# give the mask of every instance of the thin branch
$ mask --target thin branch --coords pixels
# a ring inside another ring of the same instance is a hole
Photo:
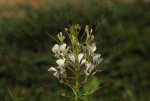
[[[78,97],[89,95],[95,92],[100,89],[105,87],[106,86],[110,85],[110,83],[108,84],[103,85],[103,86],[91,91],[91,92],[83,94],[82,94]]]
[[[93,72],[91,76],[90,76],[88,80],[89,80],[98,72],[104,71],[102,70],[95,70],[97,71]]]
[[[74,74],[76,74],[75,71],[68,66],[66,67],[71,70]]]
[[[52,36],[47,32],[44,33],[46,34],[59,43],[61,43],[59,41]]]
[[[13,101],[17,101],[15,97],[14,95],[13,97],[13,95],[9,88],[7,88],[10,95],[13,100]]]
[[[94,31],[96,32],[99,27],[102,23],[102,21],[105,15],[105,13],[104,13],[101,19],[100,20],[99,22],[98,20],[98,25],[96,27]]]
[[[72,86],[75,86],[66,82],[63,82],[64,84],[68,85],[72,90],[74,92],[74,94],[76,94],[76,92]],[[71,86],[72,85],[72,86]]]
[[[64,97],[70,98],[74,100],[75,99],[71,96],[61,95]]]

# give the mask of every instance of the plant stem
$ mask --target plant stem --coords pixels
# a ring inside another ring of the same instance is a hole
[[[79,95],[78,97],[79,93],[79,73],[77,68],[76,73],[76,80],[75,93],[76,91],[75,96],[75,101],[79,101]]]

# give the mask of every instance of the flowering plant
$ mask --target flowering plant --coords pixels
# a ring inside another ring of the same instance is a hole
[[[85,30],[84,28],[84,32],[80,37],[81,29],[81,25],[79,24],[73,24],[75,25],[71,25],[67,28],[65,28],[65,30],[69,38],[70,43],[65,43],[65,37],[61,31],[58,35],[57,34],[58,39],[56,39],[58,43],[57,45],[56,43],[52,49],[53,53],[54,51],[54,55],[57,59],[56,62],[58,66],[49,68],[48,71],[53,71],[54,73],[53,75],[59,79],[61,83],[63,83],[67,85],[71,88],[74,93],[74,97],[70,97],[72,98],[76,101],[79,101],[79,98],[82,94],[79,93],[79,89],[83,86],[83,84],[87,83],[95,73],[99,71],[98,66],[102,63],[103,59],[102,57],[101,59],[101,54],[96,53],[96,43],[94,43],[94,38],[93,29],[90,29],[89,25],[86,25]]]

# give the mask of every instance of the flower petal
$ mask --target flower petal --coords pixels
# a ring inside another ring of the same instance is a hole
[[[61,32],[57,35],[58,39],[61,37],[61,33],[63,32]]]
[[[47,70],[50,71],[57,71],[56,68],[52,67],[51,67]]]
[[[91,65],[89,69],[89,73],[91,73],[94,68],[94,65]]]
[[[86,76],[87,76],[91,75],[86,71],[84,70]]]
[[[54,57],[59,58],[60,58],[60,54],[55,54]]]
[[[94,58],[93,56],[93,61],[95,61],[99,59],[101,55],[102,54],[95,54]]]
[[[53,75],[57,77],[58,79],[59,77],[59,73],[57,72],[56,71]]]
[[[89,46],[88,50],[89,48],[89,51],[93,53],[95,50],[96,52],[96,44],[94,43],[93,42],[91,46]]]
[[[57,36],[60,41],[63,42],[65,38],[62,34],[62,32],[60,32]]]
[[[60,52],[59,47],[58,43],[57,45],[56,43],[52,49],[53,52],[55,53],[59,53]]]
[[[59,59],[55,62],[60,66],[64,66],[65,60],[66,59]]]
[[[80,65],[84,64],[86,61],[86,59],[84,59],[82,60]]]
[[[90,32],[91,34],[93,31],[93,29],[91,29]]]
[[[86,62],[85,66],[86,64],[86,71],[85,69],[86,76],[87,74],[90,75],[90,74],[94,68],[95,67],[92,63],[88,62]]]
[[[57,67],[60,71],[60,74],[63,74],[66,70],[62,67],[64,66],[59,66]]]
[[[60,50],[62,51],[66,50],[66,43],[65,43],[61,45],[60,46]]]
[[[68,55],[70,59],[73,63],[75,63],[75,58],[74,54],[70,54]]]
[[[80,62],[84,55],[85,54],[81,53],[78,55],[78,58],[79,64]]]
[[[57,77],[58,78],[59,78],[59,74],[56,68],[52,67],[49,67],[51,68],[47,70],[50,71],[55,71],[55,73],[53,75]]]
[[[98,60],[98,64],[100,64],[103,60],[103,58],[99,58]]]
[[[86,64],[86,71],[88,71],[89,67],[90,69],[91,63],[90,62],[86,62],[85,66]]]

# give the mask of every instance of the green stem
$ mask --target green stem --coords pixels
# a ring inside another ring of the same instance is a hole
[[[75,93],[76,91],[75,96],[75,101],[79,101],[79,63],[77,61],[77,66],[75,72],[76,72],[75,79],[76,80],[75,85]],[[78,60],[78,52],[76,53],[77,55],[76,56],[76,60]]]
[[[75,93],[76,91],[75,96],[75,101],[79,101],[79,74],[77,69],[76,72],[76,80]]]

